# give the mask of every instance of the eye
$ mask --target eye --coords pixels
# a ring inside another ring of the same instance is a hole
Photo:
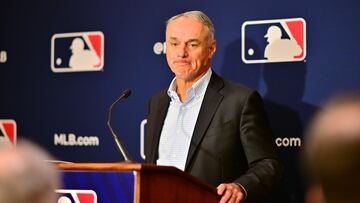
[[[193,47],[194,48],[199,46],[199,44],[197,43],[190,43],[190,47]]]
[[[177,46],[179,44],[176,42],[170,42],[170,45],[173,46]]]

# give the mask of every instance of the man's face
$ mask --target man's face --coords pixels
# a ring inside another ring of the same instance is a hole
[[[211,59],[216,49],[216,41],[209,43],[209,29],[201,23],[189,17],[182,16],[168,24],[166,32],[166,56],[169,67],[179,80],[182,80],[188,82],[194,82],[200,78],[207,70],[210,66]]]

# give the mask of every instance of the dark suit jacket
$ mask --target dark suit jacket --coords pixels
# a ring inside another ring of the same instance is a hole
[[[278,157],[265,111],[262,102],[261,98],[258,93],[242,85],[238,85],[222,79],[213,72],[211,79],[205,94],[195,127],[189,149],[185,167],[185,171],[198,178],[207,182],[216,187],[221,183],[226,183],[233,182],[240,183],[246,190],[248,194],[247,199],[249,203],[263,199],[281,179],[283,167]],[[167,94],[167,89],[150,98],[147,129],[146,156],[147,163],[156,163],[158,156],[158,149],[160,136],[162,128],[167,112],[170,100]]]

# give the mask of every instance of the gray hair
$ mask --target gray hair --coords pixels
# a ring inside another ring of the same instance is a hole
[[[166,21],[166,27],[173,21],[180,17],[184,17],[183,16],[192,18],[197,21],[201,23],[209,29],[209,41],[212,42],[215,38],[215,31],[214,26],[212,22],[208,16],[204,13],[200,11],[190,11],[182,13],[181,13],[172,17]]]
[[[53,164],[43,161],[46,160],[51,159],[47,152],[36,145],[27,141],[22,141],[16,147],[5,146],[4,144],[0,144],[0,203],[39,203],[56,202],[57,196],[54,190],[60,188],[60,177],[56,168]]]

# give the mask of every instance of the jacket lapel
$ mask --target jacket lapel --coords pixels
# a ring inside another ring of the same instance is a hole
[[[153,125],[153,129],[151,132],[152,140],[150,154],[149,160],[151,163],[155,163],[157,158],[158,158],[158,151],[159,141],[163,124],[165,119],[170,101],[170,99],[166,93],[166,91],[165,90],[158,101],[158,105],[157,103],[156,106],[155,112],[153,117],[154,123],[149,125]]]
[[[188,171],[192,161],[195,152],[199,146],[204,135],[209,126],[212,119],[223,97],[218,91],[224,86],[223,80],[213,72],[212,76],[206,91],[201,107],[197,120],[194,130],[188,153],[185,167],[185,171]]]

